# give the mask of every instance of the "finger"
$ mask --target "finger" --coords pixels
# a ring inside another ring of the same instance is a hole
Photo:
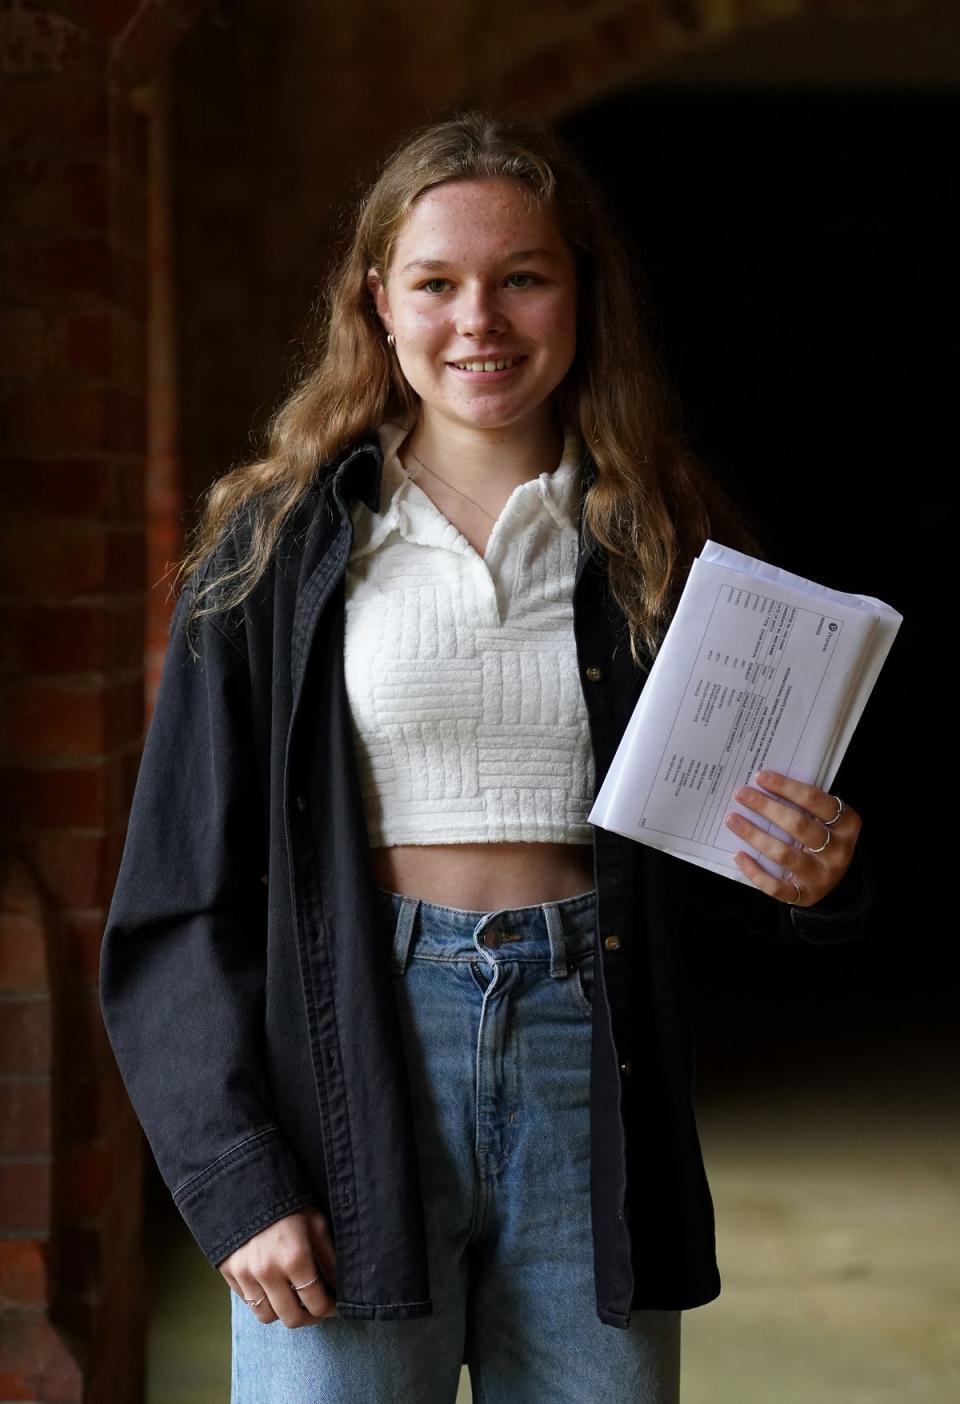
[[[261,1281],[261,1290],[267,1293],[266,1300],[253,1310],[260,1320],[279,1321],[289,1328],[308,1324],[313,1318],[293,1288],[292,1281],[304,1282],[308,1279],[300,1274],[291,1279],[282,1268],[272,1265],[269,1275],[264,1271]],[[269,1306],[271,1314],[266,1318],[260,1313]],[[312,1288],[304,1292],[305,1297],[316,1288]],[[301,1265],[299,1272],[304,1271]]]
[[[794,905],[808,905],[811,899],[800,883],[800,896],[797,900],[797,887],[792,877],[787,880],[777,879],[759,864],[755,859],[745,852],[739,851],[735,855],[735,861],[739,869],[755,886],[777,900]]]
[[[335,1299],[317,1266],[313,1275],[318,1276],[317,1282],[295,1289],[291,1283],[291,1290],[300,1307],[304,1319],[322,1320],[337,1316]],[[309,1279],[297,1279],[305,1282]]]
[[[815,786],[770,770],[761,770],[753,777],[754,783],[790,801],[820,821],[833,818],[837,810],[836,800],[833,795]]]
[[[329,1286],[311,1248],[311,1215],[305,1212],[301,1216],[300,1230],[296,1241],[288,1246],[287,1251],[275,1260],[270,1275],[262,1274],[270,1293],[272,1303],[280,1319],[290,1328],[335,1315],[335,1300],[330,1294]]]
[[[823,843],[825,834],[830,832],[823,824],[805,811],[771,796],[760,790],[744,786],[734,791],[734,798],[746,807],[771,820],[782,832],[794,836],[802,847],[817,848]]]
[[[725,822],[727,827],[746,843],[781,866],[788,867],[797,863],[798,857],[798,849],[773,835],[736,812],[731,812],[726,817]]]
[[[277,1320],[277,1314],[274,1310],[269,1294],[264,1286],[255,1278],[248,1274],[237,1274],[236,1278],[239,1288],[239,1294],[247,1309],[251,1311],[262,1323],[267,1324]]]

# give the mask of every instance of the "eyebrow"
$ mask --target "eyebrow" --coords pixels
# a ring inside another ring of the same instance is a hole
[[[556,262],[559,256],[551,250],[544,248],[531,248],[533,249],[518,250],[504,256],[503,263],[523,261],[539,258]],[[451,266],[449,261],[438,259],[418,259],[405,264],[400,271],[406,273],[415,270],[434,271],[444,269]]]

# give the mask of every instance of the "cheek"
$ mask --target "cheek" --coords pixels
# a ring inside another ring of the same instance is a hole
[[[438,309],[419,307],[405,309],[402,325],[405,337],[409,342],[424,350],[431,348],[433,344],[441,342],[446,334],[444,320]]]

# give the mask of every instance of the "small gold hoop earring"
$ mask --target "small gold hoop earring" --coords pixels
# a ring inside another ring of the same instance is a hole
[[[395,334],[392,332],[388,333],[386,340],[388,344],[392,350],[395,350],[396,343],[395,338]]]

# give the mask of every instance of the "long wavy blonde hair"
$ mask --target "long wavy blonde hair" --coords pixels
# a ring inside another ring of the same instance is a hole
[[[560,419],[574,429],[597,471],[582,503],[585,538],[604,560],[610,591],[624,615],[632,658],[640,666],[654,655],[691,562],[709,534],[748,550],[754,543],[723,493],[713,483],[678,429],[678,400],[645,332],[649,294],[608,214],[599,191],[572,148],[545,127],[495,114],[469,110],[422,128],[398,147],[360,203],[351,238],[328,283],[317,350],[301,380],[268,422],[264,456],[232,469],[211,484],[175,577],[185,584],[212,554],[243,508],[251,508],[242,556],[215,577],[196,582],[188,619],[241,604],[267,569],[283,524],[342,449],[381,423],[414,415],[418,402],[389,348],[366,281],[370,267],[387,277],[397,236],[413,203],[429,189],[449,180],[511,178],[552,215],[574,255],[577,287],[577,346],[573,364],[555,393]]]

